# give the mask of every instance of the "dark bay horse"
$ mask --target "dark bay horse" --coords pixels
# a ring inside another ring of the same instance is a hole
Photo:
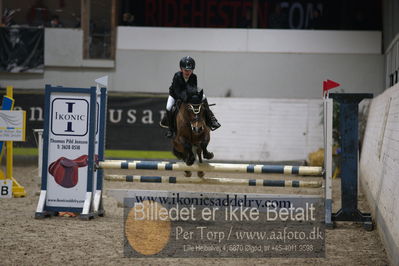
[[[192,165],[195,161],[195,155],[197,155],[199,163],[202,163],[202,156],[206,159],[212,159],[215,155],[207,150],[210,139],[210,130],[205,121],[205,109],[202,102],[203,94],[202,90],[189,96],[186,102],[182,102],[178,108],[176,119],[176,135],[173,140],[173,152],[176,157],[184,161],[188,165]],[[202,176],[205,174],[198,171],[198,176]],[[191,172],[186,172],[186,176],[190,176]]]

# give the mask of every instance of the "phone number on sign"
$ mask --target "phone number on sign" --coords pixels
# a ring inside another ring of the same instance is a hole
[[[296,244],[288,245],[245,245],[238,244],[234,245],[224,245],[222,249],[231,252],[248,252],[252,253],[259,252],[279,252],[283,251],[287,252],[291,251],[310,252],[314,250],[312,245],[307,244],[305,245],[294,245]]]

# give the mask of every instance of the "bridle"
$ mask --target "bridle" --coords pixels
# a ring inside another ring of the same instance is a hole
[[[194,113],[194,117],[190,122],[191,130],[194,134],[198,134],[202,132],[203,128],[203,124],[199,124],[201,116],[200,117],[201,113],[202,103],[200,104],[188,104],[188,110]]]
[[[199,115],[200,111],[201,111],[202,103],[200,104],[188,104],[189,111],[190,109],[195,115]]]

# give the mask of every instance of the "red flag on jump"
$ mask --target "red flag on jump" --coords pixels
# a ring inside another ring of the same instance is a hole
[[[325,80],[327,81],[323,81],[323,93],[324,93],[329,90],[336,87],[340,86],[340,84],[331,80]]]

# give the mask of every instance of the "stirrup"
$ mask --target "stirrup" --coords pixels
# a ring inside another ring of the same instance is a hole
[[[161,123],[163,122],[161,121],[160,120],[159,125],[161,128],[165,128],[165,129],[169,128],[169,127]]]
[[[169,127],[167,123],[168,123],[167,118],[165,117],[159,122],[159,126],[162,128],[168,129]]]
[[[165,134],[166,137],[169,138],[173,138],[174,134],[175,133],[171,130],[168,130]]]

